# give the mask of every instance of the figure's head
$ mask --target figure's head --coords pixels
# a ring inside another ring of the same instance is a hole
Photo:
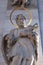
[[[24,15],[23,14],[19,14],[18,16],[17,14],[16,21],[16,22],[19,28],[24,28],[24,22],[26,19]]]

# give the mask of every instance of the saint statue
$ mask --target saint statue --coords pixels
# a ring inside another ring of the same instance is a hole
[[[3,45],[5,57],[6,57],[8,65],[35,65],[35,63],[37,60],[37,54],[38,56],[37,49],[37,33],[35,32],[34,31],[35,28],[37,28],[37,23],[32,26],[32,25],[27,26],[29,27],[24,27],[24,21],[26,21],[26,17],[22,14],[18,14],[16,17],[16,22],[18,26],[18,28],[14,29],[9,32],[9,34],[5,35],[3,39],[4,45]]]

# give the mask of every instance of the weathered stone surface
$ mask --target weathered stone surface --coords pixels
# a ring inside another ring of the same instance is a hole
[[[15,28],[10,24],[9,17],[7,18],[5,17],[7,15],[5,14],[6,13],[7,0],[0,0],[0,4],[1,6],[0,6],[0,10],[1,12],[0,12],[0,23],[2,23],[2,25],[0,24],[1,25],[0,27],[0,29],[4,31],[4,34],[5,34],[10,31],[9,30],[11,30],[12,29],[12,27]],[[43,24],[42,23],[43,22],[43,18],[42,18],[43,17],[42,14],[43,14],[43,0],[38,0],[39,1],[40,18],[41,18],[40,25],[41,25],[41,32],[43,31]],[[38,50],[39,50],[39,60],[37,65],[39,64],[39,65],[43,65],[43,56],[42,56],[42,52],[41,52],[42,50],[41,50],[41,44],[39,44],[39,47]],[[0,65],[6,65],[3,62],[0,61]],[[43,33],[41,33],[42,34],[42,42],[43,42]],[[2,54],[0,54],[1,59],[3,57]],[[33,21],[39,21],[35,19]],[[7,14],[10,14],[7,12]],[[8,21],[9,21],[9,24]],[[4,13],[4,15],[3,14]],[[4,25],[4,24],[6,24]],[[3,26],[5,26],[3,27]],[[0,52],[1,53],[1,51]],[[3,4],[3,5],[2,5]],[[3,11],[4,11],[4,12]],[[10,11],[9,11],[10,12]],[[37,16],[36,16],[37,17]],[[42,22],[41,21],[42,21]],[[8,25],[8,26],[7,25]],[[1,26],[2,26],[2,27]],[[11,26],[11,27],[10,27]],[[3,29],[4,28],[4,29]],[[0,31],[1,32],[1,31]],[[40,43],[40,42],[39,43]],[[3,61],[3,60],[2,60]]]

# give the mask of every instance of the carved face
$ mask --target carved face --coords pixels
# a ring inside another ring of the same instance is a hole
[[[22,14],[18,14],[20,15],[17,15],[16,20],[16,22],[19,28],[20,26],[20,28],[23,27],[24,27],[24,21],[26,20],[25,16],[22,15]]]

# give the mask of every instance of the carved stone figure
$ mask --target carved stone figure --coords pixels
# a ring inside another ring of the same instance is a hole
[[[7,61],[7,64],[10,65],[35,65],[35,63],[37,60],[37,54],[38,56],[37,49],[37,33],[35,32],[34,31],[35,28],[37,28],[37,24],[32,25],[34,26],[31,25],[25,28],[24,25],[23,21],[24,23],[24,19],[26,22],[26,18],[21,14],[19,14],[18,16],[17,14],[16,21],[16,22],[19,28],[18,29],[14,29],[10,31],[10,33],[4,36],[3,41],[3,46],[5,57]]]
[[[15,5],[19,6],[23,5],[23,6],[27,4],[29,4],[28,0],[12,0],[12,6],[16,6]]]

